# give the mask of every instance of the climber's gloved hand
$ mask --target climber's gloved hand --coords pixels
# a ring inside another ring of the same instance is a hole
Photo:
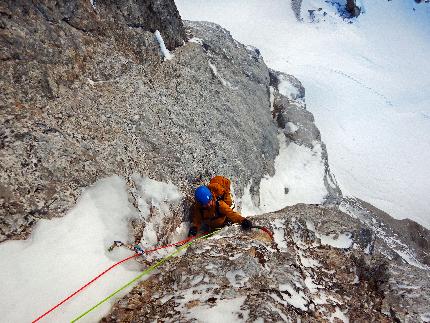
[[[245,219],[241,222],[241,226],[243,230],[251,230],[252,225],[251,221],[247,220],[249,219]]]
[[[195,236],[196,236],[197,232],[197,228],[194,226],[192,226],[189,230],[188,237]]]

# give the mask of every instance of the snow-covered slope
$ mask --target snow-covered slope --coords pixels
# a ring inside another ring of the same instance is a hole
[[[430,4],[417,4],[413,1],[361,1],[364,13],[350,23],[338,15],[336,7],[319,0],[304,0],[301,9],[301,23],[297,19],[289,1],[275,0],[270,3],[256,0],[226,1],[177,0],[176,3],[183,19],[214,21],[229,29],[234,37],[241,42],[256,46],[260,49],[267,64],[272,68],[294,75],[301,80],[306,89],[307,107],[315,115],[316,123],[322,134],[322,139],[327,145],[331,168],[344,194],[356,196],[371,203],[398,218],[410,218],[430,228],[430,201],[427,196],[430,190],[430,93],[426,90],[430,85],[430,65],[427,58],[430,48]],[[314,18],[310,19],[309,10],[314,10]]]

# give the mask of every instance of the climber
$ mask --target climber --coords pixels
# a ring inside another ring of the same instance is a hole
[[[216,176],[211,179],[209,185],[198,187],[195,191],[195,201],[192,207],[192,222],[188,236],[195,236],[199,230],[206,232],[210,232],[218,228],[235,223],[240,223],[242,228],[249,231],[252,227],[252,222],[233,210],[234,206],[230,191],[230,180],[221,176]]]

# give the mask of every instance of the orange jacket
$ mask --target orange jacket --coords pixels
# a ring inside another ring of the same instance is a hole
[[[198,231],[203,223],[207,225],[211,229],[222,227],[227,219],[234,223],[240,223],[245,219],[237,212],[233,211],[230,207],[232,204],[232,200],[230,192],[230,181],[226,178],[221,176],[217,176],[212,178],[209,185],[207,186],[210,190],[213,196],[213,204],[209,207],[203,207],[196,201],[192,207],[192,225],[196,227]]]

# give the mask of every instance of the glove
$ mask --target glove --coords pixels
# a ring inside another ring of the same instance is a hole
[[[250,221],[246,219],[245,219],[241,222],[241,226],[243,230],[250,230],[252,226],[252,225],[251,221]]]
[[[197,228],[194,226],[192,226],[189,231],[188,236],[188,237],[195,236],[197,233]]]

